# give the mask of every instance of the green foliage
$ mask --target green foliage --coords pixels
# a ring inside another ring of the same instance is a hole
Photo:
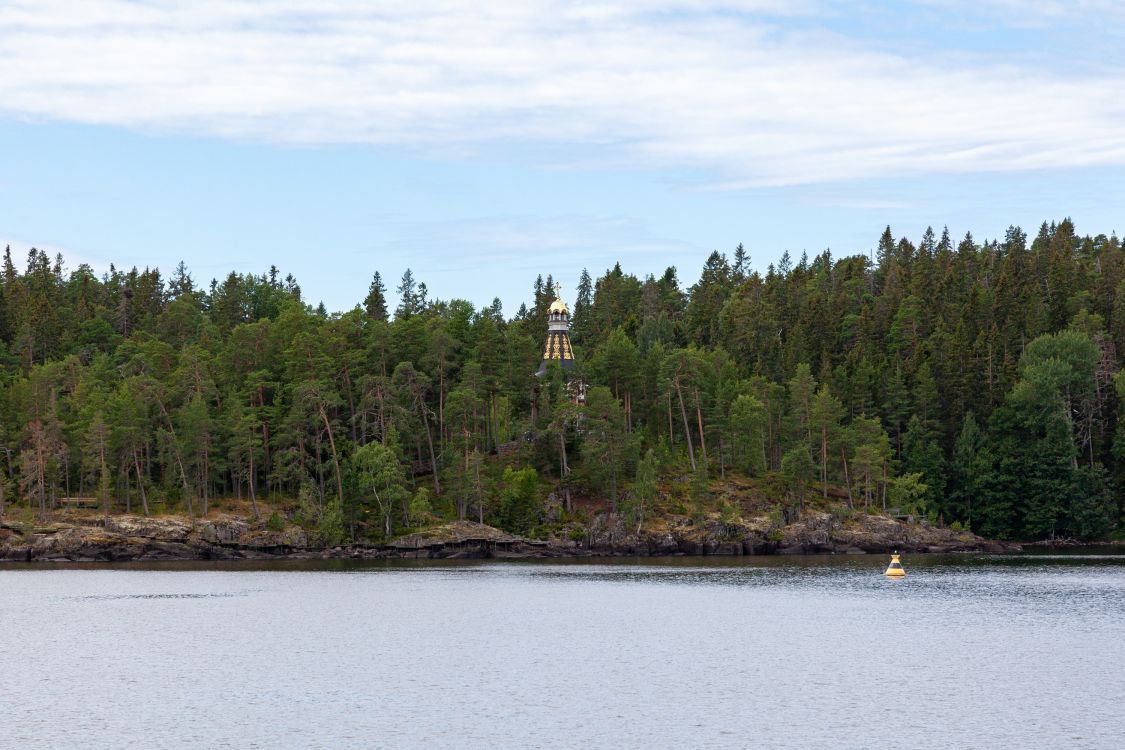
[[[637,464],[635,478],[622,509],[625,515],[626,522],[631,525],[635,524],[639,530],[645,519],[652,513],[658,493],[657,477],[658,467],[657,459],[653,449],[649,449],[645,455]]]
[[[903,513],[919,516],[925,516],[929,511],[927,504],[927,498],[929,489],[923,480],[924,476],[921,472],[901,475],[890,480],[888,487],[888,501],[891,506],[900,508]]]
[[[786,484],[788,492],[792,500],[800,506],[803,502],[808,484],[814,476],[815,467],[805,446],[797,446],[786,451],[781,461],[781,474]]]
[[[706,466],[701,466],[692,474],[690,487],[691,509],[693,518],[698,522],[703,519],[711,498],[710,480]]]
[[[406,526],[420,526],[431,516],[432,508],[432,494],[427,487],[423,486],[417,489],[413,495],[408,506],[406,522]]]
[[[298,495],[298,508],[296,514],[297,521],[306,527],[318,525],[322,514],[323,506],[312,482],[306,482],[301,485]]]
[[[946,475],[945,459],[936,434],[919,415],[911,415],[903,441],[903,456],[906,472],[901,479],[911,476],[917,476],[916,485],[923,488],[921,494],[916,499],[912,498],[909,503],[916,513],[938,509],[944,496],[943,487]],[[908,501],[902,498],[888,500],[892,506],[905,508]],[[890,489],[889,494],[893,495],[894,491]]]
[[[502,476],[499,500],[494,519],[498,527],[514,533],[525,534],[542,522],[543,509],[539,494],[539,477],[535,469],[531,467],[516,469],[508,466]]]
[[[345,533],[342,507],[338,500],[334,499],[325,505],[316,528],[316,538],[318,542],[326,546],[335,546],[341,544],[345,538]]]
[[[541,496],[553,491],[573,508],[573,496],[583,491],[638,525],[655,511],[657,479],[691,475],[691,481],[668,484],[668,506],[700,517],[712,506],[707,481],[736,471],[760,478],[793,508],[812,494],[845,496],[868,511],[891,504],[1004,538],[1104,537],[1119,529],[1125,480],[1125,394],[1125,252],[1114,236],[1080,237],[1067,219],[1043,226],[1033,242],[1016,226],[994,242],[925,232],[917,245],[887,229],[875,241],[876,256],[782,258],[757,272],[748,266],[745,249],[712,253],[686,290],[673,267],[641,279],[616,266],[597,277],[585,272],[572,300],[575,370],[553,366],[536,379],[553,279],[537,279],[532,300],[507,318],[498,302],[478,309],[467,300],[435,300],[409,269],[397,285],[399,305],[391,315],[382,276],[375,272],[361,305],[340,314],[304,302],[298,281],[273,268],[259,275],[232,273],[200,288],[182,263],[166,280],[156,269],[64,270],[66,264],[34,249],[20,267],[7,251],[0,277],[0,469],[6,511],[44,515],[67,488],[98,497],[107,512],[205,512],[215,498],[297,498],[296,520],[328,540],[372,537],[451,518],[474,518],[529,532],[538,526]],[[535,483],[504,474],[502,467],[536,473]],[[577,378],[588,386],[585,404],[578,403]]]
[[[608,495],[613,511],[617,508],[619,476],[624,472],[626,463],[634,454],[634,443],[625,432],[625,421],[621,404],[608,387],[596,386],[587,392],[583,428],[582,455],[591,489]]]
[[[285,529],[285,519],[276,511],[274,511],[267,520],[265,525],[267,530],[274,532],[279,532]]]
[[[374,511],[382,521],[382,534],[390,537],[397,521],[409,526],[403,507],[409,498],[403,468],[394,447],[378,443],[369,443],[355,450],[351,459],[351,470],[359,492],[356,504],[365,514]]]
[[[961,519],[967,528],[973,524],[974,500],[979,508],[979,501],[992,481],[995,459],[974,416],[970,411],[965,417],[954,447],[949,477],[950,491],[942,502],[942,509],[948,518]]]
[[[731,443],[735,450],[735,462],[751,476],[760,476],[766,469],[766,430],[767,412],[761,401],[751,394],[742,394],[735,398],[730,407],[730,417]]]

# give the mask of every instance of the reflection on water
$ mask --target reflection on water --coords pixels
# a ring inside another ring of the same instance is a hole
[[[0,703],[5,721],[0,747],[314,747],[771,748],[1120,747],[1125,725],[1125,555],[1084,550],[1007,556],[906,556],[906,580],[884,578],[885,556],[624,559],[513,562],[307,561],[58,566],[11,565],[0,568]]]

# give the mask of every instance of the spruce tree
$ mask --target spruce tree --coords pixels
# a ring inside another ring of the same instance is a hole
[[[377,270],[370,285],[368,293],[364,301],[364,309],[368,317],[373,320],[384,321],[388,320],[388,311],[385,293],[385,288],[380,274]]]

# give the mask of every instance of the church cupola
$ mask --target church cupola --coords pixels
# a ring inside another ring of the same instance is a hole
[[[568,370],[573,367],[574,361],[569,334],[570,311],[566,305],[561,299],[559,292],[561,288],[561,284],[556,284],[556,298],[551,304],[548,311],[548,331],[540,365],[536,375],[541,376],[545,374],[550,360],[558,361],[564,370]]]

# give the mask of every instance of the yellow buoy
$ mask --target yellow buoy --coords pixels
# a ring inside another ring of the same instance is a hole
[[[900,561],[900,555],[896,553],[891,555],[891,560],[888,567],[885,572],[885,575],[889,577],[901,577],[905,576],[905,572]]]

